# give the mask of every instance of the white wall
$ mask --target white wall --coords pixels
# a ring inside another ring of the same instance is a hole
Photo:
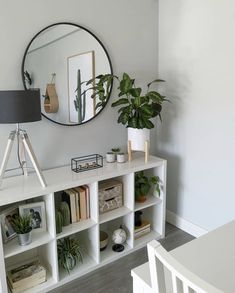
[[[138,83],[143,83],[156,77],[157,69],[157,0],[121,0],[117,1],[113,0],[72,0],[68,1],[62,0],[44,0],[38,1],[22,0],[20,1],[1,1],[0,18],[0,90],[13,89],[22,89],[21,72],[21,62],[25,48],[31,39],[38,31],[52,23],[65,21],[79,24],[86,27],[97,35],[104,44],[110,55],[115,73],[119,74],[125,71],[136,77]],[[45,119],[41,122],[23,125],[29,135],[40,164],[43,169],[60,165],[69,164],[71,157],[93,153],[103,154],[112,147],[126,145],[126,131],[124,127],[116,123],[117,111],[110,107],[111,100],[104,111],[93,121],[81,126],[71,127],[65,127],[54,124]],[[9,131],[14,127],[10,125],[0,125],[0,155],[2,157]],[[13,157],[10,163],[10,167],[14,167],[17,159]]]
[[[164,114],[162,130],[158,135],[160,141],[158,145],[160,153],[168,158],[168,191],[167,208],[187,220],[208,230],[235,218],[235,190],[234,186],[235,166],[235,75],[235,2],[231,0],[159,0],[160,19],[159,42],[160,75],[168,81],[167,95],[171,96],[172,104],[168,104]]]

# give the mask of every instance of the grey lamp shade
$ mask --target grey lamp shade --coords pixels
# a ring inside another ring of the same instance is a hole
[[[40,90],[10,90],[6,91],[0,91],[0,124],[17,123],[24,123],[37,121],[41,120],[41,109],[40,94]]]

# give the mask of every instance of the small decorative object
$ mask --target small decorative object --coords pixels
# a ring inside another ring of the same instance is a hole
[[[147,220],[143,220],[143,222],[141,218],[141,225],[135,226],[134,233],[134,238],[137,239],[151,232],[151,223]]]
[[[51,83],[47,84],[46,87],[46,92],[44,96],[44,109],[46,113],[57,113],[59,108],[59,100],[57,94],[55,85],[55,81],[56,73],[52,73],[52,76]]]
[[[33,292],[37,291],[32,288],[46,281],[46,270],[44,266],[40,263],[39,259],[34,259],[36,260],[30,260],[25,263],[25,261],[22,265],[18,265],[12,268],[8,271],[7,272],[7,282],[10,290],[9,291],[13,293],[19,292],[18,293],[22,292],[22,293],[27,291],[29,290],[26,290],[31,288],[32,293]]]
[[[126,157],[124,153],[118,153],[117,156],[117,162],[120,163],[124,163],[126,161]]]
[[[155,186],[158,194],[160,197],[160,180],[159,176],[153,176],[149,178],[146,176],[145,176],[143,171],[142,171],[135,173],[135,198],[137,202],[143,202],[145,201],[150,190],[152,186]]]
[[[113,232],[112,239],[115,244],[116,245],[113,245],[112,249],[117,252],[119,252],[124,250],[124,246],[123,243],[125,243],[127,238],[127,236],[126,231],[122,228],[122,224],[119,229],[117,229]]]
[[[82,157],[72,158],[71,161],[71,167],[72,171],[79,173],[80,172],[91,170],[103,167],[103,158],[101,155],[97,154],[92,154],[94,155],[80,156]]]
[[[37,202],[19,206],[19,213],[21,216],[26,214],[31,216],[31,226],[33,230],[38,231],[46,231],[46,220],[45,209],[45,205],[44,201],[40,202]]]
[[[106,248],[108,244],[108,233],[107,233],[104,231],[100,231],[100,251],[103,251],[105,248],[106,250]]]
[[[122,182],[121,182],[117,180],[107,180],[99,183],[99,212],[102,213],[121,207],[123,204],[122,186]]]
[[[66,238],[58,240],[57,248],[58,252],[58,261],[60,266],[67,270],[68,274],[70,274],[70,271],[74,269],[78,262],[82,262],[82,257],[79,240],[78,239],[66,237]]]
[[[62,213],[60,211],[56,210],[55,215],[56,213],[56,233],[58,234],[62,232],[63,220]]]
[[[62,215],[62,226],[68,226],[70,223],[70,209],[68,203],[64,201],[63,200],[60,204],[60,211]]]
[[[117,159],[117,154],[121,151],[119,147],[115,148],[112,148],[111,150],[115,155],[115,159]]]
[[[142,224],[142,216],[143,212],[141,211],[136,211],[135,214],[135,227],[140,227]]]
[[[16,233],[17,233],[19,244],[20,245],[22,246],[30,244],[32,242],[31,235],[32,228],[31,225],[31,215],[29,214],[24,214],[24,215],[16,217],[11,220],[12,225]]]
[[[2,232],[3,242],[6,243],[17,236],[17,235],[13,227],[12,223],[11,223],[14,218],[18,217],[19,213],[18,207],[12,207],[3,211],[2,212],[0,216],[1,222],[1,226]]]
[[[106,161],[107,163],[111,163],[115,162],[116,158],[116,156],[113,152],[109,152],[107,153],[106,154]]]

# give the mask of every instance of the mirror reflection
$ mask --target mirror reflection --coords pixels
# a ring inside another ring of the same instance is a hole
[[[105,106],[110,95],[108,92],[106,101],[100,107],[99,98],[94,93],[92,84],[86,85],[87,81],[101,74],[112,74],[112,68],[109,56],[102,43],[90,32],[85,28],[72,24],[64,23],[60,23],[49,26],[37,34],[32,40],[27,48],[23,59],[22,72],[23,81],[25,88],[40,88],[41,96],[42,114],[47,118],[57,123],[67,125],[76,125],[85,123],[95,117]]]

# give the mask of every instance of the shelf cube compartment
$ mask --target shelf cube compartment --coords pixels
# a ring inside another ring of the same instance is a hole
[[[134,189],[133,188],[133,173],[113,178],[112,180],[107,180],[99,182],[98,188],[99,192],[99,207],[100,212],[99,217],[99,223],[103,223],[111,220],[125,215],[129,213],[133,210],[134,205],[133,196]],[[106,208],[103,208],[103,204],[107,206]],[[108,208],[110,205],[110,211]],[[120,199],[121,196],[121,200]],[[121,201],[121,205],[120,204]]]
[[[104,223],[100,225],[100,231],[105,231],[108,235],[108,242],[107,246],[104,250],[100,251],[100,262],[103,263],[107,263],[112,260],[118,259],[121,256],[125,255],[133,246],[133,226],[134,224],[133,219],[133,215],[131,214],[127,214],[129,215],[126,215]],[[115,243],[112,241],[113,232],[121,227],[125,230],[127,237],[126,242],[122,244],[124,245],[124,250],[121,252],[114,252],[112,248]]]
[[[98,227],[97,225],[95,226],[90,228],[74,234],[69,236],[70,239],[78,239],[79,243],[80,251],[82,256],[82,260],[81,262],[77,262],[76,266],[71,270],[69,272],[64,268],[59,265],[59,279],[63,284],[63,280],[67,280],[71,281],[93,270],[96,265],[98,264],[99,260],[98,234]],[[64,241],[64,238],[62,238],[57,241],[57,246],[59,242]]]
[[[135,212],[136,213],[142,213],[140,217],[142,221],[142,223],[145,222],[150,224],[150,228],[149,226],[144,227],[138,226],[136,226],[136,217],[134,216],[135,217],[134,222],[135,220],[134,226],[135,224],[134,235],[134,247],[139,247],[144,246],[141,244],[145,244],[150,241],[154,239],[158,239],[161,237],[159,236],[163,234],[164,229],[164,225],[162,217],[162,205],[155,205],[151,206]]]
[[[44,292],[48,286],[53,286],[58,280],[58,274],[56,258],[55,247],[55,241],[41,246],[13,256],[6,259],[5,258],[6,272],[25,264],[30,262],[34,260],[39,260],[46,270],[46,281],[42,283],[32,287],[24,290],[23,292],[28,293]]]

